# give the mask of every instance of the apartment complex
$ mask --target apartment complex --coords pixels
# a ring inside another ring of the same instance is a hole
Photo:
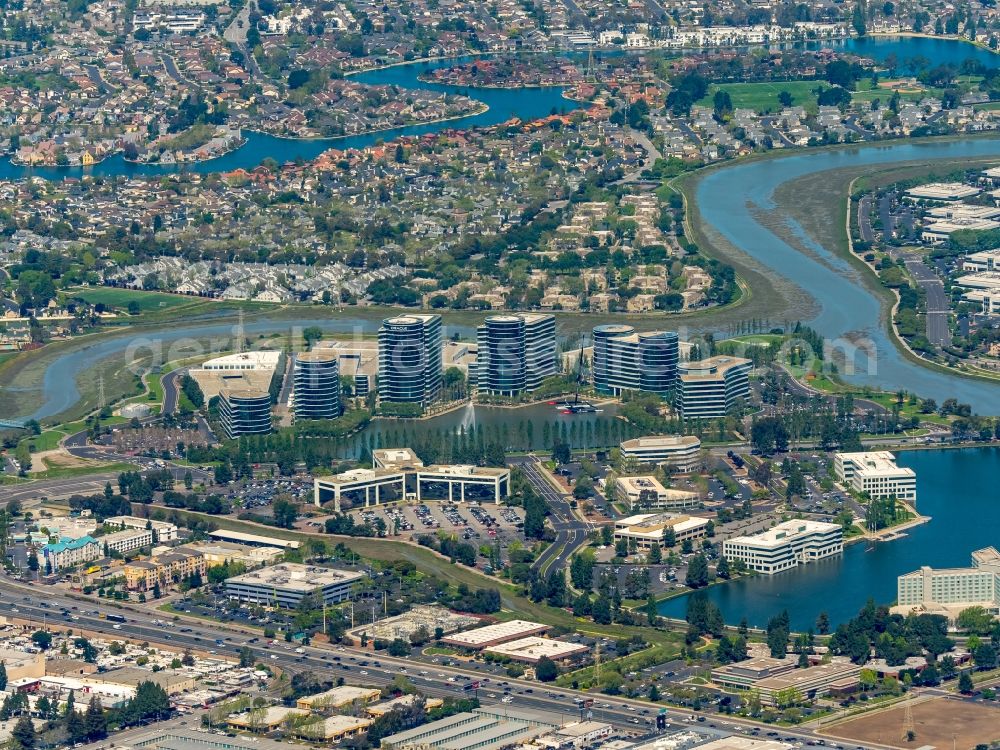
[[[207,564],[204,556],[194,551],[179,548],[153,555],[148,560],[134,561],[125,565],[124,572],[127,588],[133,591],[148,592],[154,590],[157,586],[164,591],[172,585],[190,578],[194,575],[205,577]]]
[[[843,551],[843,531],[839,524],[802,520],[791,520],[779,524],[766,531],[756,535],[734,537],[723,542],[723,554],[730,560],[740,560],[751,570],[771,575],[797,566],[797,565],[815,561],[838,554]]]
[[[615,521],[614,528],[614,540],[626,540],[630,549],[649,550],[655,545],[663,546],[665,535],[672,530],[676,544],[680,545],[687,540],[694,542],[706,536],[709,521],[707,519],[685,515],[668,513],[658,514],[639,514]]]
[[[615,483],[615,498],[626,505],[629,511],[657,509],[683,509],[697,506],[701,502],[697,493],[665,488],[654,476],[627,476],[616,478]]]
[[[132,516],[113,516],[105,519],[104,523],[109,526],[120,529],[135,529],[142,530],[151,529],[155,535],[155,541],[159,543],[174,541],[178,539],[178,527],[173,523]]]
[[[339,369],[337,357],[331,353],[316,351],[297,354],[294,359],[293,374],[292,410],[296,420],[333,419],[341,414]]]
[[[701,442],[698,437],[685,435],[669,435],[644,437],[621,441],[620,448],[623,463],[635,465],[650,464],[665,465],[680,472],[688,472],[696,469],[701,461]]]
[[[708,419],[724,417],[733,409],[743,407],[749,396],[749,377],[752,367],[751,360],[728,356],[714,356],[703,360],[681,363],[679,367],[676,406],[685,420],[696,419]]]
[[[594,327],[593,332],[593,379],[597,392],[618,395],[627,390],[650,392],[666,396],[674,389],[677,379],[679,355],[679,339],[675,332],[652,332],[636,333],[633,327],[621,324],[609,324]]]
[[[894,454],[887,451],[874,451],[870,452],[836,453],[834,465],[836,476],[841,483],[859,493],[864,493],[873,499],[880,499],[894,496],[899,500],[915,505],[916,501],[916,476],[912,469],[897,466]]]
[[[478,351],[477,368],[477,387],[480,392],[502,396],[514,396],[537,389],[545,379],[557,375],[557,367],[554,316],[546,314],[517,314],[489,316],[477,330]]]
[[[233,390],[224,389],[219,394],[219,420],[227,437],[233,439],[246,435],[270,433],[272,429],[271,400],[269,392],[249,389]]]
[[[378,356],[379,398],[384,402],[417,404],[425,407],[439,397],[442,380],[442,340],[441,319],[440,315],[422,314],[408,314],[384,320],[378,332],[379,349]]]
[[[897,578],[897,607],[907,610],[915,608],[927,611],[945,613],[952,619],[963,609],[972,606],[981,606],[993,614],[1000,614],[1000,553],[993,546],[972,552],[972,567],[936,569],[926,566]]]
[[[294,608],[308,595],[317,595],[328,605],[346,600],[350,597],[352,586],[363,578],[362,573],[293,563],[285,563],[260,569],[226,579],[225,585],[227,597],[236,600],[286,608]]]

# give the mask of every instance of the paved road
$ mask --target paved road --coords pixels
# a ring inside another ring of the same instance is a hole
[[[573,553],[587,542],[588,525],[576,517],[573,513],[568,496],[558,492],[542,474],[542,470],[534,457],[519,457],[511,460],[511,465],[519,465],[529,481],[546,502],[551,513],[550,523],[556,534],[556,540],[544,550],[532,566],[545,575],[555,565],[557,570],[567,568]]]
[[[859,200],[858,207],[858,217],[859,231],[863,242],[870,243],[874,242],[874,232],[872,228],[871,218],[872,198],[870,194],[866,194]]]
[[[622,177],[617,183],[628,183],[641,181],[643,171],[652,167],[656,160],[662,158],[661,154],[649,138],[642,132],[631,128],[627,128],[628,135],[643,148],[646,154],[642,164],[636,169]]]
[[[950,310],[949,301],[941,280],[921,259],[907,259],[904,264],[926,293],[926,334],[929,341],[933,344],[940,346],[947,345],[951,340],[949,321]]]
[[[478,696],[485,704],[506,691],[513,697],[512,706],[564,714],[568,720],[579,718],[574,699],[594,698],[593,718],[633,732],[650,733],[654,714],[661,706],[643,701],[554,687],[506,677],[485,677],[470,668],[445,667],[416,658],[395,658],[352,647],[328,645],[302,647],[302,653],[297,653],[292,644],[278,643],[271,647],[253,630],[182,616],[172,622],[154,622],[164,617],[164,613],[136,606],[110,608],[106,603],[67,594],[54,588],[43,591],[0,576],[0,613],[40,625],[54,623],[105,635],[154,643],[171,649],[216,652],[222,657],[235,658],[243,645],[249,645],[259,657],[291,673],[309,670],[322,677],[344,677],[349,683],[381,686],[391,683],[397,675],[404,674],[424,695],[446,697],[475,694],[462,688],[475,679],[481,682]],[[716,737],[745,732],[761,726],[745,720],[708,715],[706,723],[690,724],[689,728]],[[691,711],[666,708],[669,732],[683,726]],[[812,728],[781,728],[781,734],[801,742],[814,741]],[[127,620],[119,629],[95,612],[123,614]],[[60,614],[63,609],[70,610],[69,621]]]
[[[163,415],[176,413],[179,400],[179,377],[182,372],[186,372],[188,368],[178,368],[162,376],[161,381],[163,387],[164,399],[161,412]]]

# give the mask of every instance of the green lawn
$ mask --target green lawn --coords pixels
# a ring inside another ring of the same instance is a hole
[[[60,430],[46,430],[39,435],[23,439],[29,444],[29,448],[34,452],[41,452],[58,448],[59,441],[68,434]]]
[[[804,106],[808,112],[815,112],[817,108],[814,91],[819,85],[830,86],[820,81],[804,81],[716,84],[710,86],[707,96],[697,103],[703,106],[712,107],[716,91],[723,90],[729,93],[734,108],[751,109],[758,112],[780,112],[783,108],[778,99],[778,94],[782,91],[788,91],[793,97],[792,106]]]
[[[81,298],[92,304],[102,303],[115,308],[124,309],[133,301],[137,303],[141,312],[167,309],[191,304],[198,299],[180,295],[105,287],[73,288],[66,291],[66,296]]]

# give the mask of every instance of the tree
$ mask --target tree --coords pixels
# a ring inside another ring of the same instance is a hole
[[[825,635],[829,633],[830,627],[830,622],[828,614],[824,611],[818,615],[816,622],[816,631],[821,635]]]
[[[781,614],[771,618],[768,623],[767,628],[767,642],[773,658],[784,658],[787,654],[788,643],[790,632],[789,619],[787,611]]]
[[[166,691],[160,686],[150,681],[143,681],[138,684],[134,695],[121,711],[121,717],[124,724],[133,725],[149,720],[158,720],[166,718],[170,715],[170,702]]]
[[[71,710],[66,716],[66,731],[72,743],[76,744],[86,740],[86,726],[84,718],[77,710]]]
[[[778,94],[777,98],[782,107],[791,107],[794,102],[794,98],[792,94],[786,90],[781,90]]]
[[[852,26],[859,37],[864,37],[867,33],[865,13],[860,1],[855,4],[855,5],[852,15]]]
[[[0,662],[0,691],[6,690],[7,683],[8,679],[5,664],[4,662]]]
[[[88,741],[96,741],[101,740],[107,737],[107,720],[104,713],[103,708],[98,697],[94,696],[90,701],[84,719],[84,727]]]
[[[405,641],[401,638],[394,638],[389,644],[387,650],[390,656],[397,657],[405,657],[410,655],[411,649],[410,644]]]
[[[25,714],[19,718],[12,731],[12,737],[16,742],[18,747],[22,750],[35,750],[37,739],[33,723],[29,715]]]
[[[558,668],[555,662],[544,656],[536,663],[535,672],[536,678],[541,682],[553,682],[558,676]]]
[[[47,650],[51,647],[52,638],[51,634],[43,630],[39,630],[32,634],[31,638],[37,647],[43,651]]]
[[[974,684],[969,670],[964,670],[959,674],[958,688],[961,693],[966,695],[974,693]]]
[[[691,588],[699,588],[708,584],[709,580],[709,573],[707,561],[704,555],[699,553],[692,558],[689,564],[685,580],[685,584]]]
[[[243,646],[240,650],[239,655],[239,665],[241,668],[245,668],[253,666],[255,661],[255,655],[252,649],[247,646]]]

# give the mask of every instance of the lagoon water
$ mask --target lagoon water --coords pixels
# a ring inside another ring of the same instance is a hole
[[[932,521],[908,530],[903,538],[878,544],[872,549],[864,542],[851,543],[840,556],[771,576],[758,576],[715,586],[697,595],[706,596],[719,606],[727,623],[737,624],[744,616],[751,626],[765,626],[769,618],[787,608],[793,629],[805,630],[813,625],[819,612],[826,611],[834,625],[853,617],[870,597],[880,604],[890,604],[896,600],[896,577],[925,565],[933,567],[969,567],[971,551],[990,545],[1000,547],[1000,494],[996,487],[996,478],[1000,473],[1000,449],[992,448],[899,452],[898,463],[916,471],[918,486],[918,510]],[[666,616],[684,618],[688,597],[681,597],[663,602],[659,611]]]
[[[811,323],[831,340],[858,331],[874,343],[877,359],[871,363],[863,359],[856,364],[863,374],[846,375],[851,381],[892,389],[903,388],[940,401],[951,396],[970,403],[978,413],[1000,413],[1000,385],[949,377],[906,361],[889,341],[880,322],[880,304],[863,286],[857,272],[830,249],[813,246],[814,258],[789,247],[754,218],[750,206],[770,207],[774,189],[784,182],[806,174],[844,166],[967,156],[1000,156],[1000,139],[974,139],[963,142],[916,144],[898,142],[893,145],[831,151],[802,152],[785,158],[737,164],[711,174],[702,181],[697,200],[703,217],[738,246],[773,270],[809,292],[817,301],[821,312]],[[559,87],[514,90],[482,89],[425,84],[416,78],[425,69],[453,64],[449,61],[432,61],[367,72],[356,76],[362,82],[464,92],[490,105],[487,112],[460,120],[407,127],[392,131],[334,140],[292,140],[250,133],[246,145],[221,158],[184,167],[193,171],[206,172],[255,167],[268,156],[280,162],[311,158],[328,148],[362,147],[403,134],[434,132],[447,128],[497,124],[515,116],[527,119],[546,115],[555,109],[572,109],[574,104],[563,98]],[[999,58],[987,50],[951,40],[902,37],[844,41],[833,45],[883,60],[891,54],[904,62],[915,57],[958,64],[969,56],[993,67]],[[73,379],[83,366],[129,346],[128,337],[118,336],[63,356],[47,370],[44,380],[46,403],[31,416],[38,418],[53,416],[74,404],[79,395]],[[177,171],[177,166],[129,165],[118,156],[87,170],[95,175],[159,174]],[[27,169],[0,160],[0,179],[12,179],[30,174],[55,179],[83,174],[80,168]],[[348,331],[357,326],[371,328],[371,321],[359,323],[349,313],[345,319],[324,310],[314,313],[328,331]],[[167,343],[182,337],[226,334],[203,321],[186,328],[174,327],[160,335]],[[294,322],[275,323],[259,318],[246,327],[249,333],[288,329]],[[310,313],[303,312],[304,325],[317,323]]]

